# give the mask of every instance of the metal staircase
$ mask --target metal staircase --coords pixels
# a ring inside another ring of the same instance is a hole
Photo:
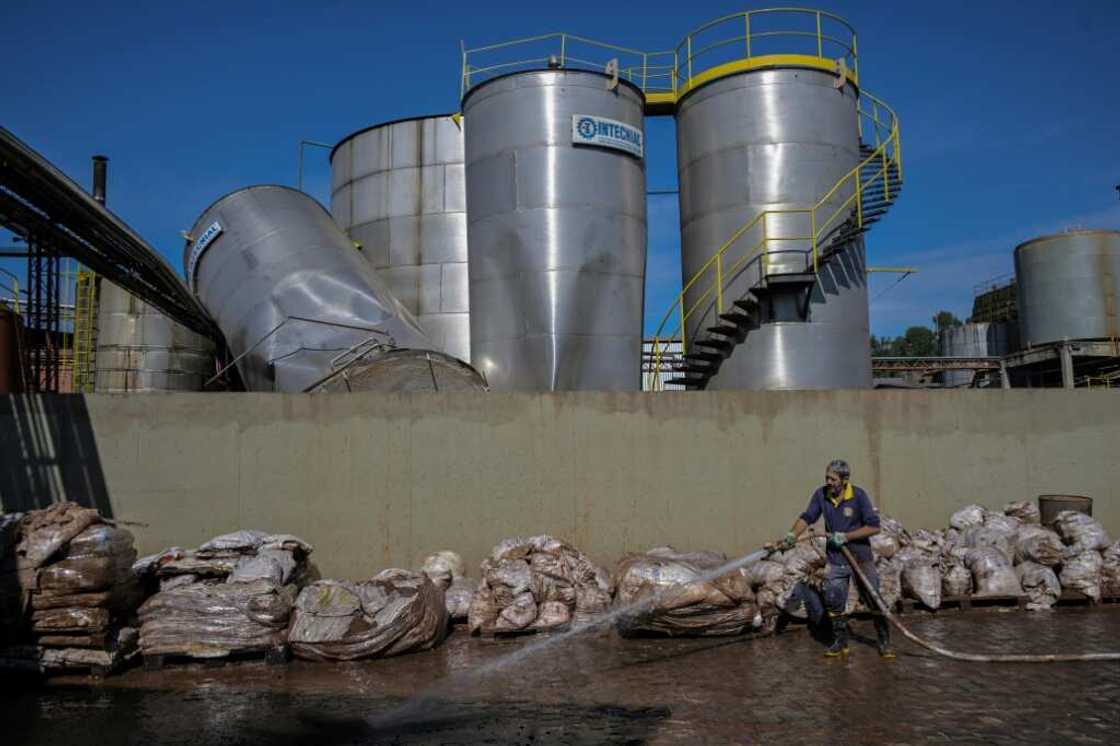
[[[887,105],[867,93],[860,94],[860,163],[847,173],[812,208],[763,211],[735,232],[689,280],[663,319],[653,339],[652,360],[653,380],[701,391],[752,330],[773,316],[773,299],[776,294],[802,293],[798,320],[807,321],[810,298],[820,270],[829,259],[868,232],[884,216],[902,193],[903,171],[897,117]],[[768,216],[801,214],[811,227],[806,235],[773,237],[767,233]],[[691,340],[686,333],[689,319],[698,315],[701,319],[712,315],[713,322]],[[788,261],[790,240],[807,245],[802,263]],[[756,272],[758,279],[744,291],[741,283],[731,292],[732,286],[745,271]],[[671,362],[665,352],[670,342],[680,340],[682,354]],[[772,255],[783,254],[782,268],[770,269]],[[763,235],[756,243],[744,246],[744,236]],[[657,375],[666,371],[676,374],[672,379]],[[686,293],[700,298],[687,303]]]
[[[97,334],[98,300],[98,277],[92,270],[80,270],[77,274],[75,286],[75,300],[73,338],[73,392],[78,393],[90,393],[94,391],[95,354]]]

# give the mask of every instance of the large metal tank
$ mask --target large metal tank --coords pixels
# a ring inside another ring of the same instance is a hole
[[[646,242],[643,93],[624,81],[612,89],[605,74],[573,70],[544,70],[513,74],[489,80],[469,90],[464,99],[472,361],[496,390],[639,390]],[[578,142],[582,122],[591,138],[613,123],[622,125],[616,133],[643,147],[632,151]]]
[[[223,197],[204,211],[193,227],[183,256],[187,279],[198,298],[221,329],[248,389],[256,391],[305,391],[342,371],[355,372],[355,366],[368,365],[387,352],[402,349],[431,351],[433,346],[410,313],[401,305],[320,204],[302,192],[280,186],[259,186],[242,189]],[[469,376],[475,388],[483,387],[477,373],[465,366],[448,374]],[[439,387],[432,370],[423,372],[435,389]]]
[[[1120,232],[1107,230],[1080,230],[1036,238],[1017,246],[1014,252],[1018,298],[1020,337],[1025,347],[1071,339],[1110,339],[1120,337],[1120,321],[1117,316],[1120,293]]]
[[[100,392],[200,391],[207,379],[215,373],[214,342],[171,320],[153,307],[102,278],[100,284],[94,391]]]
[[[849,82],[837,89],[835,75],[812,69],[784,68],[744,72],[712,80],[683,97],[676,114],[682,238],[682,279],[687,283],[734,233],[765,210],[811,207],[860,161],[857,113],[858,92]],[[811,289],[806,322],[780,310],[747,334],[708,385],[710,389],[801,389],[870,387],[872,382],[864,246],[857,240],[821,267],[819,282]],[[770,241],[769,250],[790,252],[767,256],[765,272],[760,260],[746,265],[724,293],[725,305],[746,295],[765,273],[805,272],[808,240]],[[686,339],[694,339],[719,322],[713,296],[700,298],[715,282],[714,269],[686,295],[686,308],[696,307],[686,325]],[[765,221],[765,235],[771,239],[807,236],[813,231],[808,214],[771,214]],[[763,239],[762,223],[740,237],[727,256],[730,265]],[[819,213],[828,216],[852,195],[852,187],[838,189]],[[791,305],[775,297],[777,307]]]
[[[412,312],[437,349],[466,361],[470,359],[470,338],[467,261],[467,235],[462,120],[456,122],[450,114],[389,122],[364,129],[344,138],[331,152],[331,212],[339,226],[363,246],[361,251],[400,302]]]
[[[938,337],[939,355],[946,357],[969,357],[973,358],[994,357],[1004,357],[1017,348],[1016,334],[1017,330],[1012,324],[1004,322],[970,322],[940,330]],[[944,385],[952,387],[968,386],[974,378],[974,370],[944,371],[942,378]]]

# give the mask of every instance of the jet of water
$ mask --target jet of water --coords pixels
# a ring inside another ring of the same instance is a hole
[[[454,687],[459,687],[467,681],[475,680],[517,665],[594,628],[603,627],[624,616],[640,614],[653,608],[668,594],[679,590],[674,587],[667,587],[656,593],[616,607],[591,619],[571,624],[565,631],[540,637],[517,650],[484,664],[450,674],[439,680],[398,707],[371,719],[370,724],[377,728],[383,728],[413,719],[423,712],[429,703],[434,703],[438,695]],[[765,548],[733,560],[700,574],[690,582],[700,583],[709,581],[734,571],[769,554],[772,550]]]

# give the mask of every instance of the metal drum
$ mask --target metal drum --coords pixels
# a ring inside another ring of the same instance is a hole
[[[331,211],[338,225],[363,247],[361,251],[400,302],[413,314],[437,349],[466,361],[470,359],[470,334],[468,297],[466,208],[462,122],[445,115],[391,122],[364,129],[342,140],[331,153],[332,192]]]
[[[279,186],[256,186],[233,192],[214,203],[197,219],[183,255],[187,278],[197,296],[224,334],[248,389],[256,391],[303,391],[352,366],[368,364],[379,355],[402,348],[430,351],[433,347],[409,312],[400,304],[320,204],[302,192]]]
[[[710,81],[684,97],[676,112],[682,236],[682,279],[687,283],[738,230],[764,211],[812,207],[860,162],[856,90],[849,82],[837,89],[835,75],[812,69],[781,68],[740,73]],[[864,246],[857,240],[821,267],[819,280],[812,290],[805,322],[781,313],[763,320],[724,362],[707,387],[714,389],[868,388],[872,384]],[[766,274],[805,272],[810,241],[793,238],[810,236],[813,227],[807,214],[773,214],[742,235],[726,255],[731,265],[767,236],[770,254],[743,266],[724,294],[725,302],[747,298],[750,289]],[[718,324],[714,297],[701,298],[715,280],[700,282],[686,296],[686,308],[696,307],[686,324],[686,340]],[[853,186],[838,189],[822,207],[821,215],[830,215],[852,195]]]
[[[607,75],[571,70],[547,70],[513,74],[484,82],[469,91],[464,99],[472,361],[495,389],[535,391],[568,390],[639,390],[646,244],[643,93],[624,81],[612,89]]]
[[[987,357],[1005,357],[1017,347],[1014,339],[1015,329],[1010,324],[1003,322],[971,322],[941,330],[938,336],[939,354],[946,357],[980,358]],[[947,371],[942,374],[944,385],[956,387],[969,385],[975,376],[973,371],[962,370],[958,371]]]
[[[1020,337],[1026,347],[1065,340],[1088,339],[1114,339],[1120,337],[1120,322],[1117,315],[1120,296],[1120,232],[1101,230],[1079,230],[1034,239],[1017,246],[1014,252],[1018,297]]]
[[[156,309],[105,279],[101,279],[98,300],[98,328],[96,348],[94,390],[99,393],[178,391],[201,391],[204,383],[215,371],[214,342],[171,320]]]

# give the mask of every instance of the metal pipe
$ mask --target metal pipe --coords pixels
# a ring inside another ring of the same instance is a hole
[[[298,149],[298,161],[297,190],[303,191],[304,154],[305,145],[333,150],[334,146],[329,144],[316,141],[306,140],[301,140]]]
[[[108,157],[103,155],[93,155],[92,160],[93,171],[92,194],[93,198],[102,205],[106,204],[107,184],[107,169]]]

